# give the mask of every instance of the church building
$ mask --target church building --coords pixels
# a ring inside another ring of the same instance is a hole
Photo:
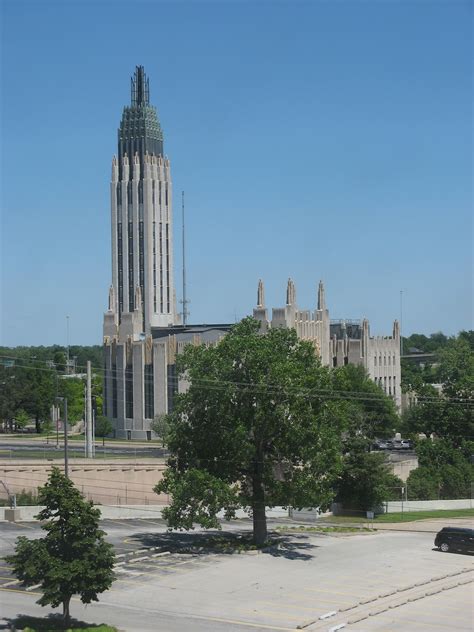
[[[114,424],[115,437],[148,440],[152,438],[151,424],[155,416],[172,411],[174,395],[187,389],[187,383],[176,376],[176,357],[187,344],[217,344],[232,327],[229,323],[188,325],[182,323],[176,307],[176,293],[174,284],[172,183],[170,162],[164,151],[164,137],[155,107],[150,104],[149,81],[142,66],[137,66],[131,81],[131,103],[124,108],[118,132],[118,153],[113,157],[110,189],[111,207],[112,283],[109,290],[108,309],[104,315],[103,335],[105,362],[104,385],[104,413]],[[395,321],[392,337],[370,338],[368,321],[356,322],[334,322],[329,319],[323,284],[319,284],[315,310],[301,310],[297,307],[295,284],[289,279],[285,306],[273,309],[270,321],[265,303],[263,282],[259,282],[257,301],[253,316],[261,322],[263,332],[270,327],[294,327],[300,338],[312,341],[323,364],[333,367],[349,363],[362,364],[375,381],[400,404],[400,337],[398,325]]]

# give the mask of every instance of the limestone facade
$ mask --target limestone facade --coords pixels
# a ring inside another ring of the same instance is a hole
[[[287,283],[286,302],[285,307],[273,308],[271,321],[268,317],[268,311],[265,305],[263,281],[259,281],[257,295],[257,305],[253,311],[253,317],[262,322],[262,331],[272,327],[290,327],[295,328],[299,338],[312,341],[323,365],[336,367],[348,364],[362,365],[371,377],[387,395],[391,396],[400,410],[401,404],[400,333],[398,321],[394,321],[391,335],[370,337],[369,321],[365,318],[361,321],[330,320],[326,302],[323,282],[319,281],[316,310],[302,310],[297,307],[295,284],[290,278]]]

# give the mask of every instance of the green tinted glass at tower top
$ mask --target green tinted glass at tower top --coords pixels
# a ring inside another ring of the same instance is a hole
[[[157,156],[163,156],[163,135],[160,123],[158,119],[156,108],[150,104],[149,80],[146,75],[143,66],[137,66],[131,81],[131,105],[124,107],[122,117],[118,131],[118,152],[120,177],[123,158],[126,153],[130,159],[131,176],[133,172],[133,157],[138,154],[141,168],[139,173],[143,174],[143,160],[146,153]]]

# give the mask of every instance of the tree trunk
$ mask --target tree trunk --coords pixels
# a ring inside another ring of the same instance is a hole
[[[253,535],[254,543],[259,547],[263,546],[267,539],[267,524],[265,508],[265,492],[263,482],[263,451],[258,448],[256,460],[254,464],[253,489],[252,509],[253,511]]]
[[[69,596],[63,600],[63,619],[65,627],[68,628],[70,623],[70,610],[69,612],[70,601],[71,597]]]

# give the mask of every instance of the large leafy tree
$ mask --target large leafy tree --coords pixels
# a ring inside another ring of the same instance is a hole
[[[474,450],[474,441],[463,441],[459,444],[447,439],[425,439],[418,442],[416,448],[419,463],[418,468],[410,473],[407,482],[408,495],[410,499],[419,500],[469,498],[471,493],[471,482],[474,478],[474,467],[471,461]]]
[[[339,397],[346,402],[349,424],[346,430],[348,436],[361,436],[371,440],[377,437],[385,437],[393,435],[399,424],[399,419],[394,400],[385,394],[382,390],[369,376],[367,372],[362,366],[352,365],[347,365],[334,369],[332,373],[332,381],[334,392],[333,397]]]
[[[53,404],[56,393],[56,371],[46,368],[44,364],[34,361],[29,362],[25,360],[23,365],[8,367],[0,366],[0,417],[6,426],[13,430],[13,420],[17,411],[21,409],[35,419],[38,433],[42,421],[49,417],[51,405]]]
[[[376,437],[392,436],[399,425],[399,419],[393,399],[385,394],[380,387],[372,381],[363,367],[354,365],[346,365],[332,371],[332,378],[336,396],[341,397],[346,404],[347,422],[343,435],[343,454],[342,471],[337,484],[337,500],[342,503],[345,509],[365,511],[375,509],[388,499],[400,497],[401,480],[391,473],[384,454],[370,452],[370,445]]]
[[[5,558],[13,566],[14,572],[25,586],[40,584],[39,590],[43,593],[37,603],[43,606],[50,604],[54,609],[62,604],[64,620],[67,627],[70,619],[69,609],[71,597],[77,593],[83,603],[98,601],[98,594],[110,588],[114,578],[113,567],[115,558],[113,546],[104,540],[105,532],[99,529],[100,512],[91,502],[86,501],[70,480],[62,474],[58,468],[53,468],[46,484],[39,489],[38,502],[46,507],[36,517],[44,522],[41,527],[46,531],[46,536],[40,539],[30,540],[23,536],[18,538],[14,555]]]
[[[330,370],[321,366],[311,342],[298,340],[295,330],[275,329],[261,335],[258,322],[249,317],[235,326],[227,336],[214,347],[188,345],[178,360],[178,372],[189,381],[189,391],[179,395],[168,421],[167,442],[172,454],[167,471],[155,491],[172,495],[171,505],[163,511],[170,527],[190,529],[195,522],[207,527],[219,528],[217,513],[222,510],[231,518],[238,507],[249,508],[252,514],[254,541],[259,547],[267,540],[266,506],[327,507],[333,499],[333,486],[340,470],[341,432],[345,422],[346,402],[331,397],[332,388]]]
[[[462,332],[457,339],[451,341],[437,353],[438,364],[434,369],[435,381],[442,385],[442,393],[437,392],[431,385],[422,383],[417,386],[416,391],[418,398],[418,403],[403,414],[403,426],[406,432],[431,434],[448,439],[458,446],[465,440],[474,437],[474,351],[472,347],[472,337],[469,332]]]
[[[345,509],[360,510],[360,511],[375,510],[388,500],[395,499],[400,499],[403,482],[391,472],[383,454],[375,452],[368,452],[368,442],[360,437],[353,440],[350,451],[345,454],[342,473],[338,485],[337,500],[342,503]]]

